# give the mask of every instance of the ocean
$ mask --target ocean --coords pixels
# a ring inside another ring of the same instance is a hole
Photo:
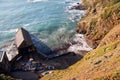
[[[0,44],[2,44],[14,38],[16,32],[18,28],[22,27],[29,31],[30,33],[34,35],[42,41],[47,45],[52,48],[54,48],[59,45],[62,44],[67,43],[74,34],[76,34],[77,23],[84,15],[84,11],[76,10],[69,10],[70,7],[75,5],[79,2],[80,4],[80,0],[0,0]]]

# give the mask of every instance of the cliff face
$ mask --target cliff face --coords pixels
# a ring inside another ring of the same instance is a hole
[[[85,36],[89,44],[94,48],[97,48],[87,53],[82,60],[79,61],[75,64],[64,70],[59,70],[55,71],[51,74],[47,75],[40,80],[120,80],[120,0],[84,0],[83,3],[83,5],[87,5],[88,6],[88,10],[86,10],[86,15],[80,22],[79,20],[77,32],[85,34]]]
[[[94,48],[96,48],[100,42],[111,29],[115,26],[119,24],[120,24],[120,0],[94,0],[90,1],[88,0],[84,0],[83,3],[83,4],[88,6],[89,7],[87,11],[86,10],[86,15],[88,16],[86,16],[78,23],[78,27],[77,32],[85,34],[85,36],[89,44]]]

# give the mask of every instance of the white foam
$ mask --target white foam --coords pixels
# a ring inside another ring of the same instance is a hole
[[[34,2],[32,3],[39,2],[45,2],[49,0],[27,0],[27,2]]]
[[[22,26],[26,27],[31,25],[30,24],[25,24]]]
[[[68,48],[68,52],[73,52],[78,53],[80,51],[89,51],[93,49],[87,44],[87,43],[84,37],[84,35],[80,34],[75,34],[75,35],[72,39],[71,43],[72,45]]]
[[[0,31],[0,33],[10,33],[17,32],[18,29],[9,29],[11,30]]]
[[[70,4],[66,7],[65,12],[69,13],[69,18],[67,18],[73,22],[78,21],[82,18],[80,17],[83,17],[85,13],[84,12],[83,10],[74,10],[76,9],[70,10],[73,6],[77,6],[79,2],[80,5],[81,1],[79,0],[66,0],[66,2],[70,2],[67,4]]]
[[[64,27],[59,28],[57,31],[62,32],[66,30],[66,28]]]
[[[69,14],[69,20],[73,21],[71,22],[78,21],[84,16],[84,11],[80,10],[66,10]]]

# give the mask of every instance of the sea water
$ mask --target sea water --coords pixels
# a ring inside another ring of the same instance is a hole
[[[14,38],[16,32],[18,28],[22,27],[29,31],[30,33],[34,35],[50,47],[53,48],[58,45],[61,44],[68,42],[69,39],[75,34],[75,30],[77,26],[77,22],[79,21],[82,16],[84,16],[84,11],[76,10],[69,10],[69,6],[70,7],[77,4],[79,2],[80,4],[80,0],[0,0],[0,44],[2,44],[6,41],[10,40],[10,39]]]

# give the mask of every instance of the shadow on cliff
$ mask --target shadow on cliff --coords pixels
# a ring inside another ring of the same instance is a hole
[[[66,43],[59,45],[59,47],[53,50],[49,47],[43,42],[41,40],[37,40],[36,37],[32,36],[32,39],[34,43],[35,41],[34,45],[38,46],[38,49],[43,53],[45,54],[43,55],[49,56],[47,57],[52,56],[52,58],[41,60],[40,58],[40,60],[43,64],[50,65],[54,66],[56,70],[57,69],[64,69],[74,64],[81,59],[82,59],[83,56],[79,54],[77,54],[73,52],[67,52],[67,50],[70,46],[70,44],[68,43]]]
[[[59,70],[68,68],[70,66],[74,64],[78,61],[82,59],[84,57],[79,54],[76,54],[72,52],[70,52],[65,54],[64,54],[60,56],[50,59],[46,61],[45,62],[49,65],[55,66],[55,69],[59,69]]]

